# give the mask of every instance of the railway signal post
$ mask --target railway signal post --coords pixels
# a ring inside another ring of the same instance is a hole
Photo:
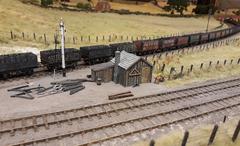
[[[61,37],[61,49],[62,59],[62,63],[63,77],[66,77],[66,72],[65,67],[66,69],[65,62],[65,29],[63,20],[61,19],[60,25]]]

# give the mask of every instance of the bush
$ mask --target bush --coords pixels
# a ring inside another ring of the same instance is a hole
[[[90,3],[85,3],[87,4],[81,3],[77,3],[76,7],[80,9],[89,10],[91,9],[91,7]]]
[[[41,6],[47,7],[48,6],[53,4],[53,0],[41,0]]]

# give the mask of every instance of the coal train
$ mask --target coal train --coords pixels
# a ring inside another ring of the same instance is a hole
[[[149,40],[139,40],[131,42],[111,44],[109,45],[100,45],[80,47],[80,49],[70,48],[65,48],[65,53],[66,67],[76,67],[78,62],[82,61],[86,64],[95,64],[109,61],[114,55],[116,50],[120,51],[125,50],[125,51],[139,55],[143,55],[162,52],[172,50],[180,49],[186,47],[192,46],[209,42],[221,39],[237,33],[240,31],[240,27],[234,23],[234,26],[230,28],[204,33],[198,33],[186,35],[161,38]],[[31,53],[12,54],[6,55],[0,55],[0,78],[8,78],[17,75],[32,75],[34,68],[38,68],[40,63],[41,64],[46,67],[50,70],[61,67],[61,49],[52,49],[54,50],[40,51],[40,58],[42,62],[38,63],[36,55]]]

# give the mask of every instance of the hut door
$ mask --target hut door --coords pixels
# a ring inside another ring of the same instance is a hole
[[[136,68],[134,69],[129,73],[128,86],[139,84],[141,83],[140,80],[140,79],[141,74]]]
[[[150,72],[150,68],[148,67],[143,67],[142,70],[142,77],[141,77],[142,79],[142,83],[146,83],[150,82],[149,78]]]

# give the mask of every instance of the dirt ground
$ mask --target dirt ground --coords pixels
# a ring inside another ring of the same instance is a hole
[[[103,85],[97,87],[96,83],[92,82],[85,83],[83,84],[86,88],[78,93],[70,96],[68,92],[63,93],[39,98],[32,100],[17,98],[11,98],[10,96],[14,94],[14,92],[8,92],[7,89],[9,89],[26,84],[26,81],[32,85],[37,85],[39,84],[45,87],[50,86],[50,82],[61,80],[65,80],[60,73],[55,78],[55,79],[51,76],[41,77],[37,79],[22,79],[18,81],[15,81],[11,83],[5,83],[0,85],[0,95],[1,93],[0,100],[1,100],[0,105],[0,118],[13,117],[24,115],[27,113],[29,114],[33,113],[54,111],[69,108],[78,107],[86,105],[92,105],[109,101],[108,99],[108,95],[119,93],[127,91],[132,91],[135,97],[141,96],[148,95],[168,90],[162,85],[158,85],[150,83],[146,84],[142,84],[138,87],[129,87],[125,88],[118,84],[113,83],[113,82],[101,84]],[[67,74],[67,79],[73,79],[86,78],[86,75],[90,73],[90,69],[77,70]]]

